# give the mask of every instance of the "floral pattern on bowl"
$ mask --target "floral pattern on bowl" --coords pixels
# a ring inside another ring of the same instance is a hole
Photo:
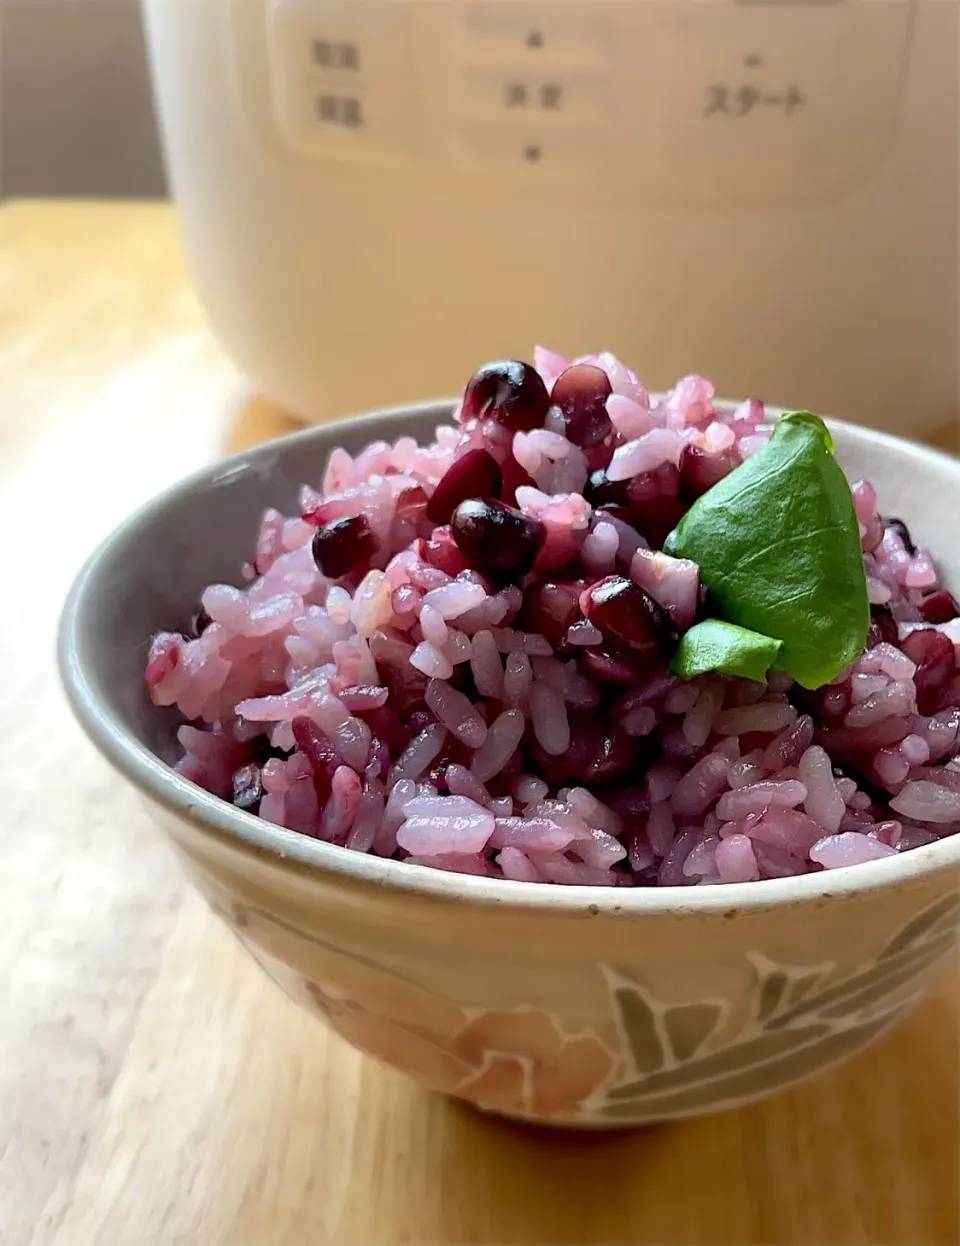
[[[635,1123],[674,1118],[732,1107],[794,1083],[866,1045],[894,1021],[922,993],[924,973],[955,945],[960,896],[945,896],[921,912],[887,942],[873,961],[838,979],[835,963],[800,967],[777,964],[756,951],[748,956],[755,976],[748,1018],[731,1041],[717,1041],[731,1008],[728,1000],[706,1000],[665,1006],[640,985],[613,970],[605,969],[630,1072],[601,1097],[582,1107],[609,1119]]]
[[[630,972],[600,964],[610,1011],[592,1028],[570,1030],[554,1013],[537,1007],[482,1008],[458,1004],[373,961],[340,948],[255,907],[217,904],[254,956],[292,996],[322,1014],[332,1029],[352,1045],[436,1090],[461,1097],[485,1109],[509,1115],[581,1126],[630,1126],[734,1107],[792,1084],[862,1048],[883,1031],[923,992],[925,973],[955,945],[960,897],[951,893],[920,911],[855,972],[838,975],[836,962],[801,966],[777,963],[756,950],[747,956],[753,981],[745,1020],[728,1033],[734,1001],[716,997],[668,1003],[657,998]]]
[[[572,1036],[564,1033],[555,1017],[541,1010],[484,1011],[469,1020],[464,1012],[454,1032],[428,1034],[399,1026],[382,1014],[355,1005],[332,1002],[318,989],[314,997],[335,1031],[358,1048],[432,1084],[434,1088],[462,1097],[485,1109],[524,1116],[549,1117],[574,1111],[608,1080],[616,1061],[604,1044],[588,1032]]]
[[[247,906],[229,916],[251,953],[292,996],[321,1013],[333,1030],[358,1049],[411,1076],[432,1089],[462,1097],[485,1109],[521,1116],[546,1117],[572,1114],[622,1070],[622,1060],[591,1031],[568,1033],[553,1014],[533,1007],[505,1010],[463,1007],[367,959],[355,956]]]

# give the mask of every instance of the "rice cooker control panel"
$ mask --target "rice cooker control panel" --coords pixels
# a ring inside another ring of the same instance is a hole
[[[265,79],[274,138],[290,152],[320,161],[384,166],[463,185],[481,195],[495,178],[498,197],[513,183],[518,194],[688,204],[808,201],[832,196],[861,181],[881,158],[896,125],[913,0],[689,0],[674,5],[651,0],[274,0],[265,7]]]

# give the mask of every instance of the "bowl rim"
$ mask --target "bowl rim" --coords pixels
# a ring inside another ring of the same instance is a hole
[[[545,910],[596,914],[602,912],[627,916],[765,909],[867,893],[921,880],[932,874],[960,868],[960,833],[896,856],[833,870],[787,878],[697,887],[616,888],[580,885],[558,887],[448,872],[348,850],[269,823],[222,800],[177,774],[139,741],[94,690],[85,673],[81,624],[111,555],[141,529],[145,531],[185,493],[216,487],[236,474],[300,444],[333,438],[338,430],[361,434],[366,426],[426,417],[447,418],[456,401],[451,398],[395,406],[309,427],[266,441],[196,470],[148,500],[105,537],[83,563],[67,595],[58,627],[57,660],[60,677],[72,713],[97,749],[149,801],[234,849],[269,860],[277,867],[323,874],[332,880],[454,902],[521,910]],[[888,452],[956,473],[960,484],[960,459],[886,433],[830,418],[827,423]],[[767,407],[768,416],[776,416],[778,408]]]

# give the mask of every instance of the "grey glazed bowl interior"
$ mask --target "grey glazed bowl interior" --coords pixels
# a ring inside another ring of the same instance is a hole
[[[888,886],[960,864],[960,835],[899,856],[840,870],[786,879],[709,887],[634,889],[540,886],[445,873],[347,851],[274,826],[233,807],[182,779],[169,766],[176,756],[177,713],[152,706],[145,692],[143,670],[151,633],[184,625],[205,586],[214,582],[238,582],[240,564],[250,556],[261,511],[270,506],[296,514],[301,483],[319,484],[331,448],[341,444],[354,453],[373,439],[391,440],[405,432],[422,439],[450,416],[451,402],[434,402],[312,428],[257,447],[203,469],[150,502],[113,533],[87,561],[70,592],[61,621],[58,660],[67,697],[84,730],[107,759],[151,801],[200,825],[209,835],[240,842],[258,852],[282,857],[299,867],[371,885],[459,898],[473,903],[579,910],[612,907],[653,911],[766,906]],[[919,543],[930,545],[954,586],[960,582],[960,532],[944,520],[956,514],[960,461],[889,436],[832,421],[838,457],[852,477],[865,476],[877,485],[882,508],[905,518]]]

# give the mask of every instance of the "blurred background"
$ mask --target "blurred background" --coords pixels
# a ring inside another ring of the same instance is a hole
[[[0,195],[7,197],[66,196],[127,198],[164,196],[167,191],[152,101],[140,7],[136,0],[0,0]]]
[[[662,46],[676,58],[657,94],[619,101],[612,119],[631,113],[636,130],[629,141],[647,145],[644,173],[661,198],[648,202],[609,190],[592,202],[586,176],[541,202],[513,194],[529,173],[512,167],[504,100],[464,94],[449,110],[451,128],[464,108],[477,106],[459,141],[476,176],[464,196],[451,168],[404,166],[406,137],[390,128],[383,159],[337,160],[308,98],[328,71],[305,60],[338,5],[287,3],[161,0],[152,9],[163,47],[164,116],[192,277],[214,332],[230,357],[277,408],[311,420],[456,389],[478,359],[529,350],[531,331],[567,354],[607,346],[640,368],[651,387],[665,388],[694,363],[725,393],[759,392],[771,402],[807,406],[956,449],[960,323],[958,304],[958,6],[951,2],[663,4],[676,28]],[[139,0],[0,0],[0,199],[151,200],[169,196]],[[525,74],[523,58],[543,56],[517,0],[495,47]],[[440,80],[433,63],[404,60],[396,43],[379,79],[384,92]],[[243,52],[240,111],[233,108],[233,48],[223,15],[232,7]],[[794,73],[803,89],[780,122],[746,105],[792,98]],[[577,257],[575,298],[562,265],[544,264],[543,221],[552,253]],[[476,255],[469,301],[459,299],[460,252]],[[364,367],[370,338],[390,345],[389,369]],[[421,125],[435,162],[443,140],[435,110]],[[592,25],[600,8],[573,3],[556,7]],[[502,300],[504,241],[518,297]],[[292,105],[276,83],[307,74]],[[438,376],[418,347],[428,339],[446,369]],[[721,102],[725,120],[700,105],[702,93]],[[762,94],[751,84],[757,75],[781,93]],[[397,318],[396,306],[414,304],[416,317]],[[540,158],[542,134],[522,149]],[[269,238],[273,268],[259,259]],[[543,132],[557,137],[558,113]]]

